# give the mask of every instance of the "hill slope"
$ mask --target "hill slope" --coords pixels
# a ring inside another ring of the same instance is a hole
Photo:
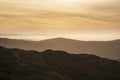
[[[120,80],[120,62],[103,58],[97,57],[99,56],[84,54],[70,54],[66,52],[62,51],[59,51],[47,50],[43,52],[29,51],[22,50],[18,49],[9,49],[2,47],[0,47],[0,80]]]
[[[17,40],[9,39],[1,38],[0,41],[0,46],[2,46],[10,48],[18,48],[28,50],[33,50],[42,51],[47,49],[60,50],[66,51],[70,53],[74,53],[76,54],[83,53],[87,53],[94,54],[99,56],[108,58],[113,59],[120,59],[120,40],[108,41],[81,41],[69,39],[63,38],[57,38],[51,39],[40,41],[31,41]]]

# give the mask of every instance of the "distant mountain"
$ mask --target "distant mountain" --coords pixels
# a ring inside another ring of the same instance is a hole
[[[39,41],[30,41],[20,40],[12,39],[0,38],[0,46],[2,46],[10,48],[18,48],[26,50],[32,50],[43,51],[47,49],[60,50],[66,51],[70,53],[76,53],[74,54],[84,53],[88,53],[97,55],[103,57],[117,60],[120,59],[120,40],[118,39],[119,40],[107,41],[82,41],[69,39],[63,38],[56,38],[50,39]]]
[[[62,51],[58,51],[48,50],[41,52],[32,51],[28,51],[17,49],[9,49],[2,47],[0,47],[0,80],[120,80],[120,62],[113,60],[102,58],[94,55],[82,54],[70,54],[66,52]]]

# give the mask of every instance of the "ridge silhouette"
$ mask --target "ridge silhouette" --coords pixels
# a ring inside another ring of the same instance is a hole
[[[118,60],[120,59],[120,48],[119,50],[120,45],[120,41],[119,39],[111,41],[83,41],[70,39],[64,38],[54,38],[45,40],[37,41],[32,41],[18,40],[14,39],[0,38],[0,46],[3,46],[9,48],[17,48],[26,50],[30,50],[43,51],[49,49],[56,50],[67,51],[67,52],[76,54],[83,53],[87,53],[96,55],[107,58],[111,59]]]
[[[120,63],[119,61],[111,60],[106,58],[102,58],[98,56],[94,55],[86,54],[71,54],[64,51],[48,50],[41,52],[33,51],[29,51],[18,49],[10,49],[2,47],[0,47],[0,80],[120,80]]]

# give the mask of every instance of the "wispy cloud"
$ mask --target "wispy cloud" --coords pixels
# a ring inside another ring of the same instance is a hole
[[[64,3],[64,4],[57,2],[56,5],[54,1],[57,1],[55,0],[10,0],[1,0],[0,3],[0,26],[1,32],[0,36],[40,36],[38,35],[47,36],[54,36],[59,34],[63,34],[61,32],[67,33],[67,31],[72,31],[69,33],[73,34],[75,32],[84,32],[84,33],[101,31],[102,34],[102,31],[106,32],[110,32],[111,36],[114,32],[119,33],[120,31],[120,1],[118,0],[86,0],[88,1],[86,4],[85,0],[83,4],[83,2],[79,2],[74,4],[68,4]],[[47,34],[33,34],[35,33],[49,33]],[[10,33],[12,32],[16,34],[7,34],[5,33]],[[18,32],[23,32],[23,34],[18,34]],[[26,33],[32,33],[30,34],[24,34]]]
[[[40,35],[45,36],[52,36],[54,35],[44,34],[0,34],[0,36],[42,36]]]

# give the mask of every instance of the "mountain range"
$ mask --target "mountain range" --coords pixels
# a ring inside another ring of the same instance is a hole
[[[28,51],[14,48],[15,49],[9,49],[4,47],[0,47],[0,80],[120,80],[120,63],[119,61],[111,60],[106,58],[102,58],[98,56],[94,55],[86,54],[70,54],[64,51],[52,50],[51,49],[43,51],[43,52],[32,51]]]
[[[20,40],[14,39],[0,38],[0,46],[6,47],[9,48],[17,48],[26,50],[30,50],[43,51],[47,49],[59,50],[66,51],[70,53],[78,54],[83,53],[87,53],[96,55],[106,58],[118,60],[120,59],[120,40],[118,39],[119,40],[107,41],[83,41],[70,39],[64,38],[56,38],[44,40],[38,41],[32,41]]]

